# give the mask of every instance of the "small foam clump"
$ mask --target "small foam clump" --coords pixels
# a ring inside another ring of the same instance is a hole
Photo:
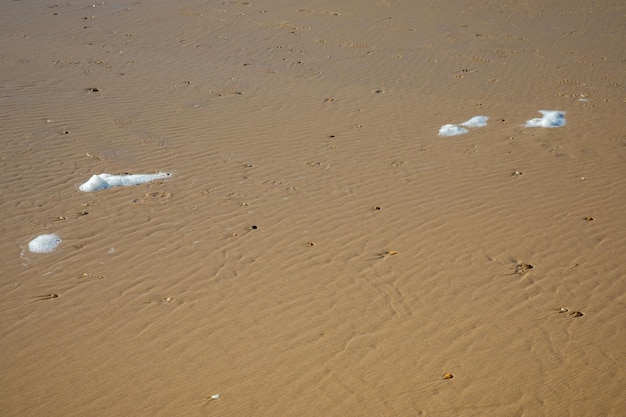
[[[94,192],[118,186],[130,186],[142,184],[156,180],[168,178],[172,175],[169,173],[142,174],[114,175],[103,173],[104,174],[94,175],[85,183],[79,186],[79,190],[85,192]]]
[[[454,136],[463,134],[468,133],[468,130],[459,126],[460,125],[450,124],[446,124],[439,129],[439,136]]]
[[[38,236],[34,239],[30,241],[28,245],[30,252],[37,253],[48,253],[54,251],[59,244],[61,243],[61,239],[57,235],[53,234],[44,234]]]
[[[475,116],[468,120],[468,121],[461,123],[461,126],[469,127],[471,128],[482,127],[487,126],[487,122],[489,118],[490,117],[484,116]]]
[[[540,110],[538,111],[544,116],[540,118],[535,118],[527,121],[525,125],[527,127],[535,127],[554,128],[563,126],[566,124],[565,115],[565,111]]]
[[[476,116],[458,125],[456,124],[447,124],[443,126],[439,129],[439,136],[454,136],[468,133],[468,129],[465,129],[465,127],[472,128],[482,127],[487,126],[487,122],[489,118],[486,116]]]

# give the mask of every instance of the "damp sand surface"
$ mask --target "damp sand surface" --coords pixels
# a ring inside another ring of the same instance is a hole
[[[442,1],[423,6],[409,1],[310,1],[303,4],[278,0],[240,2],[192,1],[61,3],[37,1],[0,3],[0,161],[3,171],[0,207],[0,408],[4,416],[347,416],[620,415],[626,407],[625,386],[626,254],[626,134],[624,125],[626,52],[625,3],[607,0],[592,3],[550,2]],[[102,172],[117,176],[171,174],[168,178],[85,193],[78,187]],[[445,137],[437,134],[443,125],[469,120],[479,114],[489,118],[486,126],[469,126],[467,134]],[[568,123],[550,128],[527,125],[541,110],[562,112]],[[59,244],[44,254],[29,251],[29,242],[41,235],[57,235]]]

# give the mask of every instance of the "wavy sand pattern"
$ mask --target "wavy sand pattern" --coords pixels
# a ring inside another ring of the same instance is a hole
[[[623,75],[626,65],[623,3],[607,0],[584,6],[567,3],[481,1],[420,6],[408,1],[349,1],[336,4],[315,0],[303,6],[280,0],[237,2],[163,0],[157,3],[113,1],[85,5],[36,1],[0,3],[0,104],[3,108],[0,159],[3,170],[0,287],[0,408],[5,416],[350,416],[619,415],[626,407],[623,365],[626,292],[625,146]],[[169,172],[169,179],[83,194],[78,187],[94,174],[147,174]],[[438,137],[438,128],[476,115],[489,116],[489,124],[453,138]],[[525,126],[540,109],[558,109],[567,114],[567,125],[552,130]],[[43,234],[56,234],[62,241],[51,253],[30,253],[27,243]]]

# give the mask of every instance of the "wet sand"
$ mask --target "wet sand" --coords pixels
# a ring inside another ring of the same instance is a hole
[[[626,135],[625,131],[626,7],[622,1],[602,0],[593,4],[476,1],[421,4],[409,1],[329,2],[164,0],[157,2],[113,1],[80,4],[15,1],[0,4],[1,203],[0,336],[0,408],[5,416],[403,416],[618,416],[626,409],[625,378],[626,230]],[[82,193],[78,187],[97,174],[151,174],[169,172],[172,177],[134,186]],[[439,137],[442,125],[458,124],[478,115],[489,116],[488,124],[457,136]],[[550,128],[524,126],[542,110],[565,111],[566,126]],[[51,253],[30,253],[29,242],[41,234],[55,234],[62,240]]]

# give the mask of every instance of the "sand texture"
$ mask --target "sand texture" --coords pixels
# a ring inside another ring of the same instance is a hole
[[[623,416],[626,409],[626,121],[626,4],[623,0],[558,1],[264,0],[237,1],[189,0],[70,2],[0,1],[0,166],[2,170],[0,205],[0,415],[9,417],[302,416]],[[114,175],[171,173],[167,178],[84,193],[78,186],[103,173]],[[441,126],[462,123],[483,114],[489,123],[456,136],[438,136]],[[542,117],[541,111],[563,112],[564,127],[526,127],[527,121]],[[42,234],[59,237],[49,253],[30,252],[29,243]]]

